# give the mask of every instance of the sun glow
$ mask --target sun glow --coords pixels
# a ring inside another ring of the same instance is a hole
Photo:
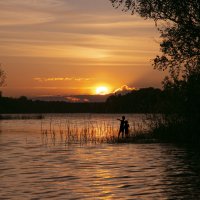
[[[108,87],[104,86],[100,86],[96,88],[96,94],[101,95],[105,95],[109,93],[109,91]]]

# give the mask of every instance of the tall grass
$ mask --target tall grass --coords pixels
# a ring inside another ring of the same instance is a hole
[[[130,124],[129,138],[123,138],[122,139],[121,134],[119,138],[118,137],[119,128],[116,124],[104,121],[96,122],[85,121],[85,123],[84,124],[74,123],[73,124],[69,121],[61,122],[56,122],[55,123],[53,119],[50,119],[48,124],[41,123],[41,136],[43,144],[53,144],[51,145],[60,144],[68,145],[73,144],[81,144],[79,145],[88,144],[113,143],[130,142],[132,142],[142,134],[142,133],[146,132],[142,122],[140,123],[136,123],[134,122]]]
[[[181,143],[190,144],[195,144],[199,145],[200,143],[200,136],[199,132],[200,132],[199,126],[199,122],[197,122],[194,120],[190,121],[187,119],[177,114],[172,114],[168,115],[165,114],[161,115],[149,115],[148,120],[149,132],[149,136],[154,139],[160,142]]]
[[[96,121],[91,122],[86,120],[84,123],[71,123],[71,121],[60,122],[56,122],[51,118],[47,124],[41,123],[41,136],[43,144],[53,144],[51,145],[60,144],[68,145],[73,144],[81,144],[79,145],[88,144],[113,143],[153,143],[157,142],[184,143],[200,144],[200,138],[199,129],[197,132],[197,128],[196,121],[193,126],[189,126],[187,122],[182,118],[177,115],[164,115],[158,114],[154,115],[146,115],[146,118],[139,122],[134,122],[129,123],[130,125],[129,137],[126,138],[118,137],[119,126],[114,123],[109,122],[105,121]]]

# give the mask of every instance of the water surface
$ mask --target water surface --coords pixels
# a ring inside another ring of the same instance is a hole
[[[192,150],[168,144],[88,144],[81,145],[77,144],[66,145],[58,138],[56,143],[49,142],[44,144],[42,138],[40,130],[42,126],[49,129],[50,120],[55,129],[59,129],[65,123],[66,119],[81,126],[92,121],[97,124],[106,122],[113,123],[117,130],[118,124],[115,119],[121,116],[115,115],[74,115],[63,115],[47,116],[43,121],[39,120],[9,120],[0,122],[0,193],[0,199],[87,199],[172,199],[200,199],[200,181],[199,177],[200,167],[200,156]],[[128,115],[130,122],[133,123],[141,121],[142,116],[136,115]]]

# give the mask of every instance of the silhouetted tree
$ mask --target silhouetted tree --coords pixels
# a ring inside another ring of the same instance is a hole
[[[163,131],[162,127],[167,126],[167,133],[173,132],[176,133],[180,132],[180,135],[174,134],[179,138],[183,137],[187,140],[200,141],[200,94],[200,0],[110,0],[114,7],[122,7],[124,11],[131,11],[133,15],[136,13],[146,19],[153,19],[161,35],[160,34],[162,40],[160,44],[161,55],[157,56],[154,60],[153,65],[155,69],[162,70],[169,70],[169,75],[163,80],[164,92],[163,93],[167,100],[165,103],[170,114],[168,118],[167,112],[165,115],[167,122],[164,126],[160,126],[161,133]],[[171,115],[171,113],[176,113],[176,115]]]
[[[6,77],[5,71],[4,73],[3,69],[1,69],[1,64],[0,66],[0,87],[4,86]]]
[[[114,113],[118,112],[125,113],[123,112],[130,113],[158,113],[163,112],[166,110],[164,106],[163,107],[163,103],[167,101],[167,99],[164,94],[162,90],[149,87],[151,88],[142,88],[138,90],[134,90],[131,92],[124,95],[117,94],[109,97],[108,98],[106,102],[106,107],[108,112],[114,112]]]
[[[164,84],[171,80],[176,81],[181,79],[187,81],[190,75],[194,72],[200,72],[200,1],[196,0],[129,0],[110,0],[114,7],[122,6],[124,11],[128,11],[130,10],[133,14],[138,13],[142,17],[146,19],[153,19],[161,34],[162,41],[160,45],[161,49],[162,55],[158,56],[154,59],[154,68],[161,70],[169,70],[170,76],[165,79]],[[163,23],[159,26],[159,22]]]
[[[6,76],[5,72],[1,69],[1,64],[0,66],[0,87],[4,86],[5,82]],[[0,98],[2,96],[2,92],[0,90]]]

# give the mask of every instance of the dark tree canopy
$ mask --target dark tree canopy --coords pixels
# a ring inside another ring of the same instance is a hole
[[[134,14],[137,13],[142,17],[146,19],[153,19],[156,23],[156,25],[161,34],[162,41],[160,45],[162,54],[154,59],[154,68],[161,70],[169,70],[170,75],[173,80],[177,80],[182,79],[187,80],[190,75],[197,72],[200,73],[200,0],[110,0],[113,6],[117,8],[121,6],[124,11],[130,11]],[[162,21],[162,24],[158,23]]]
[[[4,86],[5,82],[6,76],[5,72],[1,69],[1,65],[0,68],[0,87],[3,86]]]

